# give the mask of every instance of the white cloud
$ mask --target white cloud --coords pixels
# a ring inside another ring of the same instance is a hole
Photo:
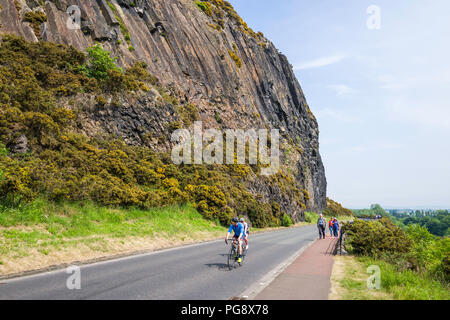
[[[346,85],[342,84],[339,84],[335,85],[329,85],[328,87],[334,91],[336,92],[337,96],[341,97],[345,97],[350,96],[356,93],[357,91],[354,89]]]
[[[350,148],[350,152],[365,152],[369,150],[368,146],[364,145],[359,145],[361,146],[355,146]]]
[[[350,147],[349,150],[351,152],[370,152],[386,150],[395,150],[400,149],[404,147],[404,146],[405,145],[394,142],[388,141],[371,141],[364,144]]]
[[[431,128],[450,129],[450,105],[441,101],[434,101],[431,99],[422,103],[419,101],[411,101],[408,99],[390,99],[386,104],[386,111],[389,119],[392,120],[405,123],[410,123]]]
[[[327,118],[331,118],[340,122],[351,123],[360,123],[361,119],[358,118],[353,115],[349,115],[341,112],[336,112],[336,111],[329,108],[326,108],[321,110],[315,111],[316,116],[320,119]]]
[[[321,67],[329,65],[340,62],[341,61],[347,57],[347,56],[342,54],[338,54],[338,55],[329,56],[327,57],[323,57],[313,60],[305,62],[301,64],[297,65],[294,66],[294,70],[301,70],[315,68]]]
[[[411,89],[416,87],[420,84],[417,79],[417,78],[412,77],[408,77],[402,78],[400,79],[389,74],[383,74],[385,75],[378,76],[378,81],[380,84],[380,88],[385,90],[394,91],[402,90],[407,89]]]
[[[323,147],[323,145],[335,145],[340,143],[340,140],[336,138],[331,138],[327,137],[323,138],[322,135],[320,139],[320,143]]]
[[[446,93],[448,87],[450,84],[450,68],[448,67],[446,68],[440,68],[440,70],[428,70],[425,72],[421,72],[420,75],[399,75],[395,76],[391,74],[385,74],[381,75],[376,78],[380,84],[380,88],[394,92],[397,92],[403,90],[407,90],[411,91],[418,90],[423,90],[428,87],[433,88],[444,88]]]

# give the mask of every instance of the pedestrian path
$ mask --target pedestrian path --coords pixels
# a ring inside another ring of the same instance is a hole
[[[289,266],[262,291],[253,299],[258,300],[327,300],[331,286],[330,280],[334,261],[334,257],[333,253],[337,239],[327,236],[326,239],[318,240],[309,247]]]

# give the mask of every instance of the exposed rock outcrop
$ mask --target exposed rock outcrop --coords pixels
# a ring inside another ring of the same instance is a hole
[[[284,169],[294,176],[300,189],[304,189],[309,194],[306,206],[309,210],[321,211],[326,206],[326,181],[318,143],[319,131],[317,121],[309,109],[301,88],[287,59],[261,34],[256,34],[232,14],[224,1],[209,1],[215,11],[212,15],[198,7],[195,0],[94,0],[53,0],[49,1],[19,0],[0,0],[0,32],[18,34],[30,41],[43,40],[71,45],[82,51],[97,42],[118,57],[121,65],[128,66],[137,61],[146,61],[149,71],[178,98],[180,104],[190,103],[196,105],[205,127],[230,128],[279,128],[283,138],[283,159],[285,163]],[[169,137],[168,124],[177,120],[175,106],[159,102],[154,91],[136,98],[123,98],[114,110],[86,107],[82,124],[87,133],[98,130],[119,135],[129,144],[139,144],[148,143],[148,132],[153,136],[149,143],[161,148],[161,139],[153,137]],[[269,185],[258,178],[249,182],[249,188],[266,199],[276,199],[283,209],[297,220],[302,220],[304,209],[294,202],[276,186]],[[29,11],[43,10],[48,19],[40,25],[40,34],[24,19],[24,15]],[[67,27],[75,16],[80,11],[79,28],[73,29]],[[167,139],[162,147],[170,148]],[[216,14],[222,18],[215,19]],[[214,5],[220,3],[225,6]]]

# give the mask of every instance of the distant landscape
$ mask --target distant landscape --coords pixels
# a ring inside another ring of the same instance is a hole
[[[356,217],[367,218],[373,218],[377,216],[388,217],[400,226],[406,226],[416,224],[426,228],[431,234],[438,236],[449,236],[450,219],[449,210],[415,209],[390,209],[386,210],[378,204],[374,204],[368,209],[352,209],[353,212]]]

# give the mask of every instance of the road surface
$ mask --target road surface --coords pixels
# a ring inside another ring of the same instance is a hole
[[[228,270],[226,256],[229,249],[223,241],[218,241],[146,254],[81,266],[80,279],[81,289],[69,290],[66,284],[67,280],[71,275],[66,273],[66,269],[20,278],[0,281],[0,299],[40,299],[44,300],[63,299],[86,299],[90,300],[115,299],[178,300],[224,300],[237,296],[283,262],[317,238],[317,226],[305,226],[305,227],[286,229],[279,231],[251,235],[249,251],[243,266],[234,270]]]

